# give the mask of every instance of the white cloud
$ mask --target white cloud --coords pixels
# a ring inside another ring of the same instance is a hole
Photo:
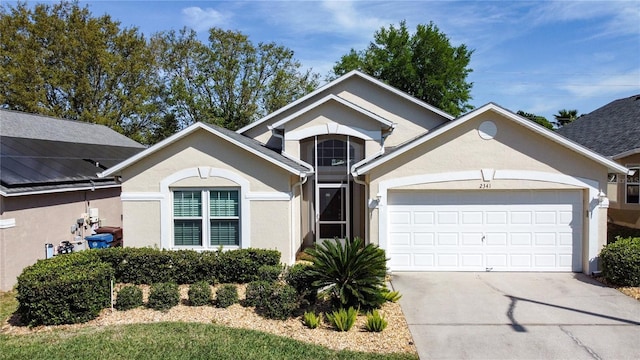
[[[541,5],[533,9],[531,15],[534,22],[541,25],[550,23],[580,21],[599,19],[604,20],[598,27],[599,36],[640,35],[640,7],[637,1],[555,1],[551,2],[542,2]]]
[[[199,7],[190,7],[182,9],[182,13],[188,26],[199,32],[202,31],[207,30],[212,27],[219,27],[225,24],[230,17],[230,14],[225,14],[214,9],[210,8],[203,9]]]
[[[571,83],[561,86],[560,88],[569,92],[572,96],[585,97],[615,95],[623,93],[636,92],[640,91],[640,68],[626,73],[610,75],[605,74],[597,76],[592,75],[587,78],[576,78],[571,80]]]

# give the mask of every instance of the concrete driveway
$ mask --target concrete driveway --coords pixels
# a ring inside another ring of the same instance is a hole
[[[565,273],[414,273],[405,272],[392,274],[392,287],[403,295],[400,302],[421,359],[640,359],[640,302],[604,286],[583,274]]]

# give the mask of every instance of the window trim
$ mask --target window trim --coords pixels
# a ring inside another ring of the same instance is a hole
[[[640,205],[640,198],[639,196],[638,202],[629,202],[628,194],[629,186],[629,185],[636,186],[638,187],[639,193],[640,191],[640,175],[638,182],[629,182],[629,175],[625,176],[624,188],[625,198],[625,204],[636,205]],[[635,172],[634,176],[638,176],[640,173],[640,164],[628,164],[624,166],[626,167],[630,170],[635,170]]]
[[[171,196],[171,211],[170,215],[171,221],[170,238],[171,248],[176,249],[207,250],[213,250],[218,249],[221,245],[211,245],[211,220],[237,220],[238,224],[237,245],[222,245],[223,249],[238,249],[242,247],[243,239],[243,228],[242,193],[241,187],[177,187],[169,189]],[[210,197],[211,191],[235,191],[238,195],[238,205],[237,216],[212,217],[210,207],[211,202]],[[173,208],[175,200],[175,193],[180,191],[189,192],[199,191],[201,194],[201,216],[197,217],[180,217],[176,218]],[[181,220],[186,219],[201,219],[201,234],[200,245],[177,245],[175,242],[175,219]]]

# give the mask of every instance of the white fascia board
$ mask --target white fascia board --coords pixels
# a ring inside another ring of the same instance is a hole
[[[609,169],[622,173],[628,173],[628,169],[621,165],[578,144],[574,143],[550,130],[547,129],[538,124],[499,106],[493,103],[489,103],[464,115],[452,122],[447,124],[442,127],[431,132],[400,149],[384,157],[364,165],[355,171],[358,176],[366,173],[370,170],[440,135],[463,124],[481,114],[488,111],[493,111],[561,145],[605,166]]]
[[[612,159],[617,160],[622,158],[640,153],[640,148],[635,148],[637,149],[632,149],[612,156]]]
[[[243,133],[255,127],[307,100],[328,89],[335,86],[348,79],[354,76],[358,76],[371,82],[376,85],[385,89],[424,108],[437,114],[449,120],[453,120],[455,117],[433,106],[385,83],[373,77],[356,70],[353,70],[348,73],[320,87],[306,95],[300,98],[254,122],[236,131],[239,133]]]
[[[0,191],[0,195],[4,197],[13,197],[33,195],[37,195],[59,193],[67,192],[84,191],[92,191],[104,189],[115,188],[119,188],[122,186],[119,184],[114,184],[110,185],[106,185],[100,186],[101,185],[91,186],[85,186],[64,188],[41,190],[28,191],[12,193],[7,193],[3,191]]]
[[[288,122],[317,107],[328,102],[332,100],[337,102],[377,121],[384,125],[389,127],[393,126],[393,122],[382,117],[370,111],[352,103],[344,99],[333,94],[331,94],[319,100],[284,118],[279,121],[268,127],[270,129],[276,129],[282,126]]]

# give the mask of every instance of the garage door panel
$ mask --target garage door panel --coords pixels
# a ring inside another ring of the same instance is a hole
[[[534,244],[537,246],[555,246],[556,244],[556,234],[554,233],[536,233],[535,236],[535,240]]]
[[[532,233],[528,232],[524,233],[519,233],[513,232],[511,233],[510,234],[510,243],[508,243],[512,246],[530,246],[532,243]]]
[[[505,231],[505,233],[487,233],[485,237],[485,241],[486,245],[490,247],[493,246],[505,247],[508,245],[507,241],[508,235]]]
[[[458,244],[458,233],[437,233],[437,245],[442,246],[457,246]]]
[[[395,233],[391,234],[390,239],[390,245],[395,248],[408,247],[412,246],[411,245],[411,237],[412,237],[410,232],[402,232],[398,233]]]
[[[435,222],[435,212],[429,212],[417,211],[415,212],[414,213],[414,222],[412,222],[416,225],[433,225]]]
[[[390,265],[393,270],[403,270],[481,271],[485,270],[504,271],[581,271],[582,191],[552,191],[493,191],[473,193],[460,191],[408,192],[390,193],[388,201],[388,229]]]
[[[479,211],[463,211],[462,214],[462,224],[465,225],[472,225],[483,224],[483,212]]]
[[[532,215],[530,211],[511,211],[510,214],[511,224],[518,225],[518,224],[523,225],[528,225],[532,224]]]
[[[433,233],[414,233],[414,240],[413,244],[416,246],[433,246],[435,243],[435,234]]]
[[[458,216],[458,212],[448,211],[442,211],[437,213],[437,217],[438,221],[437,224],[442,225],[455,225],[459,224]]]
[[[508,214],[506,211],[487,211],[486,214],[486,224],[491,225],[505,225],[507,224]]]
[[[393,225],[407,225],[411,224],[411,212],[409,211],[398,211],[390,214],[390,224]]]
[[[467,269],[474,270],[483,266],[484,254],[480,253],[473,254],[460,254],[460,264],[463,269]]]

